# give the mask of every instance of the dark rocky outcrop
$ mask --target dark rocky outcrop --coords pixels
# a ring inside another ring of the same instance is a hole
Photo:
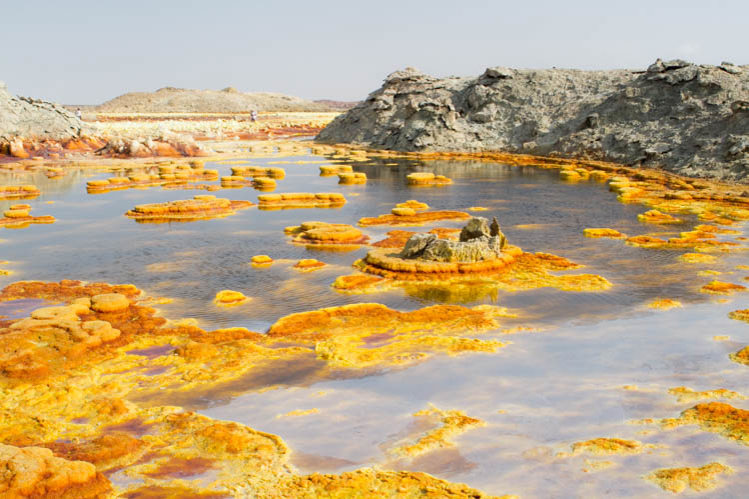
[[[35,139],[68,140],[72,138],[79,137],[86,127],[73,113],[54,103],[30,98],[13,96],[8,92],[4,83],[0,82],[0,143],[9,143],[16,138]]]
[[[439,262],[476,262],[495,259],[499,257],[506,242],[505,236],[500,232],[497,224],[497,233],[491,234],[492,230],[487,219],[482,217],[473,217],[462,230],[459,242],[440,238],[433,234],[418,233],[411,236],[398,256],[405,259],[416,259]]]
[[[628,165],[659,167],[685,175],[749,181],[749,67],[723,63],[719,66],[697,65],[681,60],[657,61],[644,71],[615,70],[591,71],[558,69],[542,70],[522,70],[499,67],[489,68],[477,78],[435,78],[410,68],[390,74],[381,88],[369,95],[366,100],[335,120],[319,134],[318,140],[327,143],[353,143],[371,147],[403,151],[498,151],[612,161]]]

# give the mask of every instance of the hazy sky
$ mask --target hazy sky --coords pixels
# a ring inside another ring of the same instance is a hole
[[[243,91],[275,91],[313,99],[359,100],[381,85],[383,77],[395,70],[411,65],[433,75],[477,75],[489,66],[603,68],[643,68],[657,58],[683,58],[702,63],[749,63],[749,1],[690,0],[560,1],[382,0],[359,2],[355,0],[281,1],[167,0],[75,1],[2,0],[0,75],[12,93],[48,99],[69,104],[96,104],[129,91],[151,91],[164,86],[220,89],[231,85]]]

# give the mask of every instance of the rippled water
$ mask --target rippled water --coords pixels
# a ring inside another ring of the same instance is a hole
[[[630,235],[689,230],[697,221],[664,228],[638,223],[636,215],[648,209],[638,204],[620,204],[602,183],[560,183],[557,171],[486,163],[431,161],[428,169],[454,179],[452,186],[416,189],[405,185],[405,174],[427,168],[421,163],[402,160],[394,167],[377,161],[351,164],[369,177],[366,186],[338,186],[336,177],[319,177],[318,164],[281,164],[288,174],[275,192],[344,192],[349,202],[340,209],[245,210],[226,218],[185,223],[140,224],[122,215],[136,204],[184,199],[204,191],[132,189],[87,195],[84,182],[111,174],[80,170],[55,180],[31,173],[0,173],[0,183],[35,183],[44,193],[30,203],[33,215],[55,215],[57,223],[18,230],[0,229],[0,258],[14,274],[0,278],[0,286],[18,280],[59,280],[64,278],[134,284],[151,295],[175,298],[173,303],[160,307],[168,318],[195,317],[205,329],[238,325],[262,332],[282,315],[333,305],[375,301],[404,311],[439,302],[444,292],[410,294],[402,290],[366,295],[343,295],[329,287],[337,276],[351,273],[351,263],[366,253],[366,248],[350,252],[320,252],[289,244],[282,227],[312,220],[355,224],[358,218],[386,213],[398,202],[416,198],[436,209],[489,208],[476,215],[498,218],[509,241],[528,251],[550,252],[586,265],[580,272],[601,274],[615,285],[608,292],[576,293],[545,289],[513,293],[500,291],[463,304],[494,303],[519,311],[519,319],[503,319],[503,325],[539,326],[544,331],[501,337],[513,343],[496,354],[437,358],[416,366],[355,379],[312,381],[305,374],[315,366],[287,365],[268,380],[242,379],[227,392],[176,401],[213,417],[234,420],[281,436],[294,451],[294,463],[304,471],[341,471],[385,462],[382,446],[414,425],[412,414],[432,403],[442,409],[459,409],[488,423],[457,438],[457,446],[429,453],[412,463],[391,463],[387,465],[425,471],[491,492],[538,497],[600,496],[660,496],[666,494],[639,477],[659,467],[701,466],[717,459],[737,470],[716,494],[739,498],[749,465],[749,451],[738,443],[688,427],[642,435],[653,427],[629,424],[632,419],[672,417],[695,403],[677,403],[666,389],[683,384],[697,390],[724,388],[749,393],[749,368],[731,362],[727,356],[749,342],[749,326],[726,318],[729,311],[749,306],[744,295],[723,303],[697,290],[713,278],[696,275],[703,268],[736,273],[720,278],[737,282],[746,273],[734,270],[736,263],[749,263],[745,253],[721,256],[716,264],[700,265],[678,263],[679,252],[633,248],[618,240],[583,238],[584,227],[612,227]],[[555,458],[556,452],[569,450],[569,443],[597,437],[620,437],[664,445],[648,454],[607,457],[618,465],[599,472],[583,472],[583,457]],[[254,298],[249,304],[226,310],[210,303],[221,289],[234,289]],[[683,300],[686,308],[653,313],[643,306],[657,296]],[[321,270],[302,274],[291,266],[301,258],[315,258],[330,264]],[[217,191],[217,196],[256,201],[256,191],[248,188]],[[256,269],[247,264],[255,254],[270,254],[277,262],[268,269]],[[0,308],[0,314],[18,317],[36,303],[17,303]],[[313,408],[320,412],[294,418],[276,418],[280,414]],[[364,228],[375,242],[391,227]],[[262,166],[280,158],[252,158],[251,164]],[[265,384],[283,382],[283,388],[258,392]],[[438,222],[426,227],[458,227],[461,222]],[[205,164],[228,175],[230,165]],[[287,161],[322,159],[304,156],[282,158]],[[730,335],[730,341],[713,341],[713,335]],[[749,408],[747,401],[731,401],[737,407]],[[639,390],[623,390],[622,385],[637,385]],[[14,203],[0,200],[0,210]]]

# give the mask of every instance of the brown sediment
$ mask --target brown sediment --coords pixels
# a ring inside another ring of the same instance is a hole
[[[716,478],[721,474],[730,474],[734,471],[729,467],[718,462],[714,462],[697,468],[691,467],[660,469],[653,472],[643,478],[650,481],[667,491],[674,493],[680,493],[689,488],[697,492],[715,489],[718,485]]]
[[[343,206],[346,202],[346,198],[341,193],[283,193],[281,194],[264,194],[258,196],[258,208],[262,210],[296,208],[335,208]]]
[[[626,234],[621,233],[615,229],[605,228],[587,228],[583,230],[585,237],[596,238],[608,238],[623,239],[627,237]]]
[[[716,433],[745,445],[749,445],[749,411],[737,408],[723,402],[711,402],[699,404],[682,412],[679,418],[669,418],[661,420],[662,427],[669,428],[694,424],[698,425],[702,430]]]
[[[25,228],[32,224],[48,224],[53,223],[57,220],[52,216],[47,215],[43,216],[33,216],[29,214],[31,207],[27,204],[18,204],[9,206],[9,209],[4,211],[3,218],[0,218],[0,227],[2,227],[14,229]]]
[[[303,223],[299,226],[288,227],[284,230],[286,234],[294,236],[292,240],[295,243],[324,249],[328,247],[352,246],[356,249],[359,245],[366,244],[369,240],[369,236],[363,234],[359,229],[347,224],[337,224],[312,221]]]
[[[228,307],[240,305],[250,300],[250,299],[240,292],[231,290],[222,290],[217,293],[214,299],[214,303],[219,306]]]
[[[132,218],[139,222],[154,223],[161,223],[173,221],[190,221],[223,217],[235,214],[237,210],[246,209],[254,204],[249,201],[235,201],[208,195],[198,195],[190,200],[181,200],[162,203],[139,205],[125,213],[127,217]]]
[[[749,323],[749,309],[742,309],[744,310],[739,310],[733,311],[728,314],[729,318],[742,321]]]
[[[272,497],[277,498],[295,497],[301,499],[315,499],[321,497],[333,497],[337,498],[352,497],[377,497],[394,497],[436,499],[440,498],[457,499],[517,499],[517,496],[491,496],[464,484],[448,482],[420,472],[400,472],[380,471],[366,468],[355,471],[343,473],[339,475],[323,474],[316,474],[294,477],[284,482]]]
[[[0,200],[19,199],[34,199],[40,195],[40,190],[34,185],[10,185],[6,186],[0,186]]]
[[[432,428],[419,435],[414,441],[398,442],[392,447],[388,449],[388,454],[395,457],[416,457],[436,449],[454,446],[452,439],[456,436],[476,427],[484,426],[486,422],[465,415],[462,411],[456,410],[443,411],[431,405],[428,409],[416,412],[412,415],[423,424]]]
[[[95,466],[90,463],[81,461],[71,461],[54,456],[51,450],[38,447],[18,447],[0,444],[0,467],[3,471],[0,475],[0,495],[9,498],[27,498],[50,497],[65,499],[84,499],[105,498],[111,491],[111,485],[108,479],[96,470]]]
[[[405,226],[417,226],[436,221],[449,220],[466,220],[472,217],[469,213],[458,211],[443,210],[439,211],[428,211],[418,212],[414,209],[409,207],[396,207],[393,209],[403,214],[399,215],[394,213],[381,215],[377,217],[365,217],[359,220],[358,224],[361,226],[384,225]]]
[[[411,186],[441,186],[451,184],[452,180],[446,176],[440,175],[436,175],[430,172],[415,172],[409,174],[406,176],[407,184]]]
[[[678,402],[691,402],[706,399],[746,399],[748,398],[734,391],[724,389],[720,389],[701,391],[695,391],[689,388],[682,386],[668,389],[668,392],[676,397]]]
[[[648,305],[649,308],[663,310],[668,310],[674,308],[679,308],[683,306],[682,303],[677,300],[670,299],[666,298],[657,298],[650,302]]]
[[[745,286],[727,282],[719,281],[713,281],[705,285],[700,288],[700,292],[704,293],[713,294],[728,295],[732,294],[736,292],[746,291],[747,288]]]

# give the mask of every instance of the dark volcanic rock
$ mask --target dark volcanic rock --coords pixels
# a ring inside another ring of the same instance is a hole
[[[319,134],[318,141],[330,143],[354,143],[377,148],[405,151],[498,151],[604,160],[630,165],[652,166],[687,175],[729,179],[749,179],[749,151],[745,145],[749,139],[749,67],[725,62],[719,66],[697,65],[681,60],[662,61],[658,60],[645,71],[522,70],[499,67],[489,68],[477,78],[435,78],[410,68],[390,74],[381,88],[369,95],[366,100],[335,120]]]

